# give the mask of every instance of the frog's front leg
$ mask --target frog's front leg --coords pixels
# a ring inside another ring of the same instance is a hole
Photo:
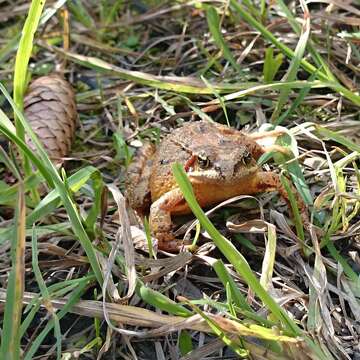
[[[171,218],[171,214],[175,212],[182,212],[189,208],[179,188],[171,190],[163,195],[151,205],[150,212],[150,226],[153,235],[158,241],[158,248],[162,250],[173,252],[178,250],[185,243],[181,240],[176,239],[172,231],[173,229],[173,224]]]

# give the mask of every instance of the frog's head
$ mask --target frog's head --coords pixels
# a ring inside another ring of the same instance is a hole
[[[231,183],[253,174],[258,170],[257,162],[245,146],[226,146],[218,148],[215,148],[211,146],[202,146],[202,148],[194,149],[193,154],[195,158],[191,167],[188,172],[189,177],[197,181],[208,183]]]

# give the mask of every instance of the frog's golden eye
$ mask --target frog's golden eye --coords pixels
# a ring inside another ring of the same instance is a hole
[[[197,159],[199,167],[203,169],[205,169],[209,167],[210,165],[210,161],[208,157],[201,157],[199,155]]]

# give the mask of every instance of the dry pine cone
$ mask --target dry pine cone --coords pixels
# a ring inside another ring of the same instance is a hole
[[[61,159],[69,154],[75,133],[77,114],[75,99],[75,95],[71,86],[66,80],[59,75],[55,74],[40,77],[30,83],[27,93],[24,99],[24,113],[31,127],[43,145],[49,156],[55,162],[61,162]],[[26,140],[30,148],[36,149],[28,137]]]

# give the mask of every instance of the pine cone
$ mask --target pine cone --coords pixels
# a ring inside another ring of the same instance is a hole
[[[40,77],[30,83],[27,93],[24,99],[24,113],[30,125],[43,145],[49,156],[55,163],[61,162],[61,158],[69,154],[75,134],[77,114],[75,99],[75,95],[71,86],[67,81],[57,74],[51,74],[51,75]],[[28,137],[26,140],[31,149],[35,149],[34,145]]]

